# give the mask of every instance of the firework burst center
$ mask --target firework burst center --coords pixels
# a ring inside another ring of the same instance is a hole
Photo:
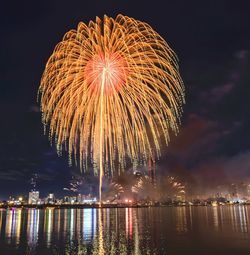
[[[105,53],[101,52],[94,55],[88,62],[85,68],[85,75],[87,83],[90,88],[100,94],[102,81],[104,84],[104,95],[111,95],[119,91],[126,83],[128,75],[128,67],[125,58],[120,55],[116,53],[111,53],[107,52]]]

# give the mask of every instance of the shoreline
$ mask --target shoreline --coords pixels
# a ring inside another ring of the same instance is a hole
[[[229,204],[221,204],[213,205],[209,204],[183,205],[174,204],[164,205],[138,205],[118,204],[120,205],[114,204],[116,205],[110,204],[102,204],[102,207],[98,204],[79,204],[73,205],[69,204],[63,205],[47,205],[49,204],[43,205],[10,205],[0,206],[0,209],[21,209],[71,209],[89,209],[94,208],[92,209],[113,208],[142,208],[163,207],[210,207],[231,206],[237,206],[242,205],[246,206],[250,205],[250,204],[246,203],[237,203],[231,204],[227,203]]]

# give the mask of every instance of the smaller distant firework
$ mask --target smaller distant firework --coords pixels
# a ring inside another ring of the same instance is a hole
[[[170,201],[168,200],[176,201],[180,201],[185,200],[186,190],[185,186],[178,177],[172,176],[163,176],[154,183],[152,183],[152,178],[147,173],[138,171],[130,172],[123,174],[114,178],[110,183],[104,194],[105,199],[112,201],[118,199],[129,197],[133,197],[136,201],[144,200],[151,201],[149,200],[160,201]]]
[[[186,188],[184,184],[180,181],[179,181],[177,177],[171,176],[166,176],[168,177],[164,180],[162,185],[163,185],[165,191],[165,195],[167,195],[169,199],[179,200],[179,199],[184,197],[186,193]]]
[[[31,175],[33,176],[30,178],[30,184],[32,188],[30,189],[35,190],[36,190],[37,184],[37,180],[39,176],[37,176],[39,175],[35,173]]]
[[[185,185],[184,185],[180,182],[177,181],[175,177],[173,177],[169,176],[168,179],[170,184],[172,184],[172,188],[176,190],[178,194],[179,193],[185,193]]]
[[[69,183],[69,187],[62,188],[64,189],[62,190],[70,191],[76,193],[78,193],[83,184],[84,180],[84,178],[82,177],[76,176],[72,176],[72,178]]]
[[[111,188],[116,194],[117,195],[122,194],[120,193],[124,193],[124,189],[122,185],[118,183],[114,182],[111,182],[110,186],[110,190]]]
[[[115,200],[120,198],[120,197],[124,192],[124,188],[121,184],[114,181],[112,181],[109,185],[107,189],[104,194],[104,197],[111,202]]]
[[[151,188],[152,190],[153,186],[151,180],[151,179],[148,175],[138,174],[138,172],[137,171],[135,175],[136,177],[135,183],[131,188],[132,193],[136,193],[137,194],[144,191],[147,188]]]

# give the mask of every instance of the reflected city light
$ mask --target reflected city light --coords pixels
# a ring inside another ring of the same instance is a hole
[[[74,213],[75,215],[75,211],[74,209],[70,209],[70,241],[74,240],[73,239],[75,227],[75,217]]]
[[[134,209],[133,213],[134,223],[134,254],[141,254],[139,246],[139,235],[138,226],[137,213]]]
[[[176,210],[176,228],[177,232],[184,233],[186,233],[188,229],[187,228],[187,218],[186,207],[177,207]]]
[[[193,207],[189,206],[189,217],[190,225],[190,229],[194,228],[193,227],[193,217],[192,208]]]
[[[110,209],[108,208],[105,210],[106,214],[106,225],[105,228],[106,226],[106,231],[109,232],[110,230]]]
[[[12,231],[11,236],[16,240],[16,244],[19,244],[20,236],[21,225],[21,221],[22,209],[18,209],[14,210],[13,214]]]
[[[239,218],[240,223],[239,226],[240,224],[240,229],[242,233],[247,233],[248,231],[248,223],[246,213],[246,207],[241,205],[238,206]]]
[[[76,238],[79,239],[81,230],[81,226],[82,216],[81,218],[82,212],[81,214],[82,210],[80,209],[76,209],[76,231],[75,235],[76,233]]]
[[[246,222],[244,223],[246,223],[247,233],[250,231],[248,231],[249,227],[249,219],[248,214],[249,216],[248,208],[249,207],[245,206],[244,205],[245,217]]]
[[[47,247],[50,247],[51,243],[51,235],[52,235],[54,220],[53,222],[54,210],[53,208],[47,208],[45,212],[45,227],[46,241]]]
[[[6,224],[5,233],[5,237],[8,241],[8,243],[14,242],[17,246],[18,245],[20,240],[21,222],[22,209],[11,209],[6,211]],[[0,222],[1,222],[0,224],[2,224],[2,213],[1,211]]]
[[[9,243],[11,242],[11,235],[12,225],[13,211],[12,209],[8,209],[7,212],[6,219],[6,223],[5,236]]]
[[[232,206],[229,207],[230,212],[229,221],[230,219],[230,224],[232,228],[233,232],[236,232],[236,227],[235,214],[234,207]]]
[[[90,242],[93,238],[95,236],[96,228],[96,209],[88,208],[83,210],[83,235],[84,241]]]
[[[21,254],[26,254],[26,250],[33,254],[57,254],[61,249],[65,250],[64,254],[95,254],[99,255],[106,254],[161,254],[161,249],[162,245],[172,241],[172,237],[190,238],[190,234],[195,234],[202,238],[218,239],[221,234],[222,242],[228,236],[232,239],[237,238],[246,244],[250,241],[249,228],[249,211],[247,206],[243,205],[236,205],[234,206],[186,207],[144,208],[110,208],[60,209],[48,208],[44,210],[34,209],[22,209],[0,210],[0,239],[8,245],[26,248]],[[44,252],[36,253],[41,248]]]
[[[64,209],[63,212],[63,218],[64,216],[63,221],[63,236],[65,240],[66,237],[67,223],[67,209]]]
[[[59,239],[61,232],[60,233],[61,223],[61,216],[62,210],[58,209],[60,210],[56,210],[55,213],[55,222],[54,220],[55,224],[55,230],[57,234],[57,238]]]
[[[103,229],[102,214],[102,209],[99,209],[98,214],[98,245],[99,243],[98,247],[98,251],[100,255],[106,254],[105,253],[104,247],[103,234]]]
[[[125,209],[125,213],[126,217],[125,215],[126,231],[126,235],[130,237],[132,236],[133,227],[132,212],[132,208],[130,207],[131,208],[127,208]]]
[[[0,235],[1,233],[2,227],[2,223],[3,219],[2,221],[3,215],[3,211],[4,210],[0,209]]]
[[[219,225],[219,221],[218,210],[218,206],[214,206],[212,207],[213,219],[213,223],[216,231],[218,231]]]
[[[28,212],[27,230],[27,235],[28,243],[31,248],[35,249],[36,246],[38,241],[38,237],[40,214],[40,210],[36,209],[29,209]]]

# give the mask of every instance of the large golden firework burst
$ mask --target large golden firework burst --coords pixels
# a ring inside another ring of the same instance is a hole
[[[124,168],[126,160],[130,159],[134,165],[145,162],[150,158],[153,159],[160,156],[162,137],[164,137],[164,144],[168,145],[170,129],[178,133],[178,126],[184,100],[184,87],[179,73],[176,55],[163,38],[151,28],[148,24],[123,15],[118,15],[115,19],[105,16],[103,20],[97,17],[95,22],[91,21],[87,24],[80,22],[76,30],[71,30],[65,34],[64,38],[56,47],[48,61],[41,80],[39,91],[41,95],[41,107],[43,123],[49,126],[50,138],[55,140],[59,154],[65,147],[71,158],[79,159],[81,167],[86,168],[90,159],[94,167],[94,172],[100,176],[100,183],[104,173],[109,172],[113,173],[116,167],[120,169]]]

